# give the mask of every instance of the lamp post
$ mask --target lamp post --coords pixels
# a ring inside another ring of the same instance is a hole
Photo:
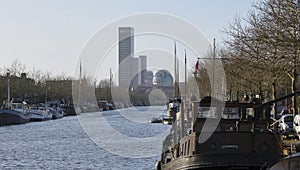
[[[48,89],[47,84],[46,82],[45,91],[45,106],[46,108],[48,94]]]
[[[11,107],[10,106],[10,71],[8,68],[7,70],[8,84],[8,90],[7,93],[8,91],[7,97],[7,101],[9,111]]]

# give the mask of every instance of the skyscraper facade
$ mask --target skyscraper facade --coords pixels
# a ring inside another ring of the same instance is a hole
[[[118,48],[119,54],[119,58],[118,56],[119,62],[119,86],[124,88],[128,88],[131,80],[133,79],[133,71],[136,69],[131,69],[136,67],[138,66],[133,66],[132,64],[131,66],[134,53],[134,29],[131,27],[119,27],[119,50]]]
[[[139,58],[131,58],[130,63],[130,71],[131,77],[130,81],[131,79],[131,84],[130,86],[134,88],[136,88],[139,84],[140,81],[139,76],[140,69],[139,66]]]
[[[140,70],[138,71],[140,71],[139,76],[139,84],[141,85],[145,85],[147,82],[147,57],[146,55],[142,55],[140,56],[139,57],[139,66]]]

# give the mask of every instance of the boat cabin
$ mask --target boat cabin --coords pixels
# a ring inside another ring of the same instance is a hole
[[[27,103],[23,101],[12,101],[10,105],[10,109],[13,110],[20,111],[18,112],[25,113],[27,109]]]

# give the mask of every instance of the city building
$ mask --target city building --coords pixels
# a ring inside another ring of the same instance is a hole
[[[153,85],[153,79],[154,75],[153,77],[153,71],[146,71],[146,75],[147,73],[146,77],[147,75],[146,79],[147,83],[146,81],[146,85]]]
[[[173,86],[173,78],[169,71],[162,69],[164,70],[160,70],[156,72],[154,77],[153,84],[157,86],[166,86],[170,87]]]
[[[147,56],[143,55],[142,55],[140,56],[139,57],[139,66],[140,70],[139,75],[139,81],[140,79],[139,84],[142,85],[146,85],[147,83]]]
[[[135,88],[141,85],[145,85],[147,82],[147,56],[143,55],[142,55],[138,57],[134,57],[134,28],[130,27],[119,27],[119,86],[125,89],[128,89]]]
[[[132,68],[138,67],[132,64],[132,60],[134,52],[134,28],[130,27],[119,27],[119,48],[118,50],[119,54],[118,58],[119,66],[119,86],[124,88],[128,88],[130,83],[134,76],[132,73],[133,73],[134,69],[130,69]]]
[[[131,58],[130,61],[130,78],[131,76],[130,80],[131,80],[130,88],[136,88],[140,83],[139,75],[140,71],[139,64],[139,58]]]

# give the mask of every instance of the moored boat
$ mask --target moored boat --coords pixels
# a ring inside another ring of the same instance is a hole
[[[45,107],[41,108],[45,111],[44,114],[44,119],[47,120],[52,119],[53,115],[52,112],[48,112],[50,111],[45,108]]]
[[[51,114],[52,114],[52,119],[56,119],[61,118],[63,117],[63,113],[53,108],[49,108],[48,112]]]
[[[32,121],[41,121],[45,120],[45,111],[41,110],[37,107],[29,107],[28,111],[27,112],[29,116],[31,122]]]
[[[50,101],[46,103],[46,108],[48,113],[49,112],[51,115],[52,113],[52,119],[56,119],[61,118],[64,116],[64,112],[59,101]]]
[[[272,165],[270,169],[271,170],[295,170],[300,169],[300,154],[299,152],[294,154],[293,154],[283,158],[277,162]]]
[[[171,128],[171,132],[166,138],[163,143],[163,147],[161,159],[156,165],[156,169],[172,170],[173,169],[267,169],[274,163],[283,157],[283,147],[281,138],[279,133],[270,128],[271,121],[270,116],[271,107],[257,103],[224,102],[224,111],[216,99],[213,103],[211,98],[205,98],[199,102],[194,102],[190,119],[182,117],[175,119]],[[191,127],[186,127],[187,123],[181,124],[187,120],[191,120]],[[179,114],[182,116],[185,114]]]
[[[162,116],[159,117],[150,119],[149,122],[150,123],[162,123]]]
[[[166,125],[171,125],[174,120],[176,119],[176,115],[179,111],[181,100],[182,99],[176,98],[175,99],[169,100],[169,102],[167,104],[167,115],[162,117],[162,123]]]
[[[10,125],[21,124],[29,122],[29,117],[27,113],[26,112],[26,104],[22,102],[14,101],[13,101],[7,109],[4,109],[0,110],[0,125]]]

